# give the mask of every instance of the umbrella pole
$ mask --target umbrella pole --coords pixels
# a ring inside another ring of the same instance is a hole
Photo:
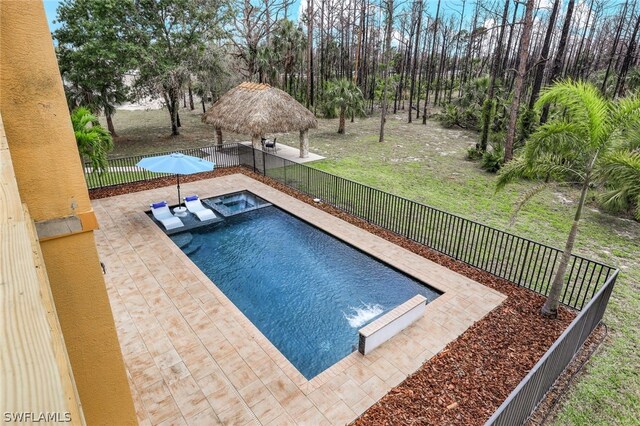
[[[179,174],[176,174],[177,180],[178,199],[178,205],[180,208],[181,204],[180,191],[180,187]]]

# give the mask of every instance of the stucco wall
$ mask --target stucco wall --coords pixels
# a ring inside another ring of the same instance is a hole
[[[20,194],[36,222],[71,216],[78,216],[84,225],[81,232],[57,237],[41,243],[56,306],[86,420],[90,424],[135,424],[136,419],[120,348],[93,237],[94,217],[82,172],[51,37],[42,2],[33,0],[13,1],[0,0],[0,106]]]

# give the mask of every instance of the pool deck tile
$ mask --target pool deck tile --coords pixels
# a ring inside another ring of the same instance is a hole
[[[176,187],[161,188],[92,201],[101,228],[95,234],[100,257],[106,266],[106,283],[139,423],[143,425],[266,424],[342,424],[349,423],[472,325],[501,303],[506,297],[499,293],[244,175],[238,174],[181,185],[183,194],[196,193],[205,198],[246,189],[443,292],[439,298],[428,304],[424,316],[367,356],[355,352],[308,381],[148,217],[145,212],[152,201],[175,200]]]

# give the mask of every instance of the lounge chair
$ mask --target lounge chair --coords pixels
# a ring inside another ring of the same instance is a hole
[[[205,221],[217,218],[215,214],[212,210],[205,207],[200,200],[197,195],[193,195],[184,198],[186,208],[192,213],[196,215],[200,221]]]
[[[184,226],[183,222],[178,218],[173,215],[167,205],[166,201],[161,201],[163,202],[154,203],[150,205],[152,213],[155,219],[162,223],[166,230],[169,230],[182,227]]]
[[[264,148],[268,150],[273,150],[273,152],[277,152],[276,143],[277,138],[274,138],[272,141],[267,139],[264,142]]]

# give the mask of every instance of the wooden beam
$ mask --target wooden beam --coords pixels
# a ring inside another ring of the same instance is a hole
[[[74,424],[85,424],[49,284],[32,220],[20,198],[5,133],[0,115],[0,404],[4,421],[9,420],[28,423],[65,421]]]

